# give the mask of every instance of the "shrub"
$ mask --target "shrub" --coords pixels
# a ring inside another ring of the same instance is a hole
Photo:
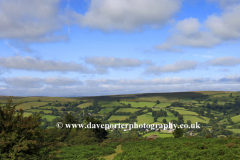
[[[23,110],[19,108],[19,112],[15,113],[15,107],[23,102],[20,102],[12,107],[12,99],[7,99],[8,103],[4,107],[0,107],[0,159],[45,159],[49,159],[49,154],[52,150],[49,146],[55,144],[53,143],[49,144],[49,143],[44,142],[45,136],[47,133],[40,127],[41,121],[40,122],[41,117],[39,114],[33,115],[27,117],[23,117]]]
[[[173,133],[174,138],[179,138],[183,137],[183,129],[176,127],[177,128],[173,131],[172,135]]]

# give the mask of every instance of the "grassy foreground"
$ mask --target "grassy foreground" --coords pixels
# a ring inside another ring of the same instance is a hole
[[[70,158],[74,160],[106,159],[121,160],[131,160],[135,159],[142,160],[167,160],[183,160],[187,159],[196,160],[214,160],[218,159],[223,160],[228,160],[240,159],[240,138],[199,138],[193,137],[191,138],[158,138],[154,140],[139,139],[122,141],[123,142],[105,142],[100,145],[85,146],[85,145],[78,146],[64,147],[60,149],[61,153],[60,152],[59,158],[68,159]]]

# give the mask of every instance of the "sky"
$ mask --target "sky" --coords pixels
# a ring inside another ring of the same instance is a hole
[[[240,0],[116,0],[0,0],[0,95],[11,96],[40,96],[63,97],[72,97],[129,94],[198,91],[240,91],[240,85]]]

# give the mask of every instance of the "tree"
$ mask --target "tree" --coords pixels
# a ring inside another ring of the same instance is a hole
[[[46,143],[45,140],[48,133],[40,127],[41,123],[41,117],[39,113],[26,117],[23,116],[23,110],[20,108],[18,113],[15,112],[15,107],[22,103],[22,101],[14,105],[12,103],[12,99],[10,98],[7,103],[3,108],[0,104],[0,159],[45,159],[49,159],[49,154],[52,150],[50,146],[55,143]]]
[[[178,123],[179,125],[184,123],[183,116],[179,114],[178,117]]]
[[[173,131],[172,135],[173,133],[174,138],[179,138],[183,137],[183,129],[182,129],[178,127],[175,127],[177,128]]]
[[[191,120],[187,120],[188,127],[189,126],[191,125]]]
[[[167,121],[164,117],[163,122],[163,123],[167,123]]]
[[[154,122],[157,122],[158,117],[154,117]]]
[[[199,116],[204,116],[204,110],[202,108],[199,112]]]
[[[157,99],[156,104],[160,104],[160,101],[158,100]]]
[[[97,138],[102,139],[106,139],[108,134],[108,133],[105,129],[101,128],[93,128],[95,129],[90,129],[96,134]],[[92,117],[86,117],[85,122],[84,120],[84,124],[89,124],[90,121],[91,123],[92,124],[101,124],[99,125],[104,124],[99,120],[97,120]]]
[[[44,114],[44,111],[40,111],[39,114]]]
[[[152,112],[152,108],[148,108],[147,111],[148,112]]]

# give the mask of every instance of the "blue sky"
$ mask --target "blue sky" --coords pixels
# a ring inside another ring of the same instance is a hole
[[[108,0],[4,0],[0,0],[0,95],[13,96],[90,96],[124,94],[194,91],[240,91],[240,76],[239,72],[240,56],[240,0]]]

